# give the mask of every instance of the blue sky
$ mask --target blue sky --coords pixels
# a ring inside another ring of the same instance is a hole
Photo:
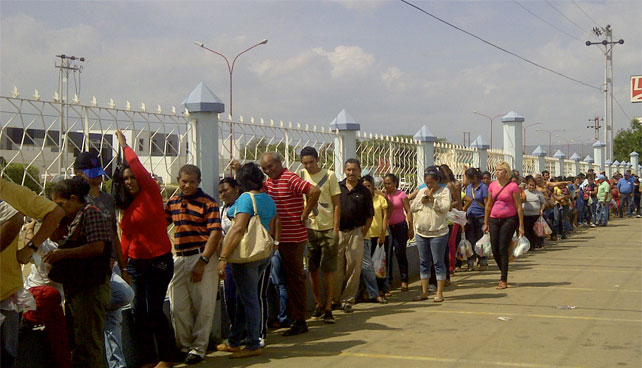
[[[514,110],[525,117],[527,123],[542,122],[541,129],[567,129],[567,137],[592,138],[593,131],[585,128],[588,118],[603,114],[603,98],[598,92],[536,68],[438,22],[399,1],[292,1],[70,2],[66,1],[14,2],[0,2],[0,94],[8,95],[15,84],[27,96],[37,87],[44,99],[52,97],[57,85],[54,55],[61,53],[87,57],[82,78],[81,101],[88,103],[94,95],[104,107],[111,97],[122,108],[128,99],[134,105],[163,106],[165,111],[179,103],[202,80],[226,103],[229,99],[227,67],[221,58],[196,47],[192,41],[200,41],[230,57],[266,37],[270,42],[239,57],[234,72],[234,115],[323,125],[327,125],[345,107],[367,132],[391,134],[414,134],[424,123],[437,135],[461,145],[464,130],[489,139],[488,119],[472,114],[474,110],[494,115]],[[417,5],[463,28],[527,58],[592,85],[603,84],[603,55],[596,46],[585,47],[588,31],[596,25],[571,1],[522,1],[518,3],[570,34],[572,38],[529,14],[512,1],[414,1]],[[626,43],[615,48],[615,95],[628,116],[642,116],[642,105],[629,103],[629,75],[642,74],[642,5],[640,0],[604,1],[574,1],[601,25],[612,24],[615,39],[624,38]],[[529,131],[529,144],[549,144],[547,135]],[[628,126],[628,119],[615,105],[616,129]],[[550,3],[580,26],[586,33],[558,14]],[[501,137],[501,124],[495,124],[494,137]]]

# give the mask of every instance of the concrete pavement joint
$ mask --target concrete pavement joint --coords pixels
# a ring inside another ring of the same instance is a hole
[[[574,316],[563,316],[553,315],[533,314],[511,313],[478,312],[480,311],[448,311],[426,310],[421,310],[418,312],[427,313],[458,314],[477,315],[509,316],[527,317],[540,318],[563,319],[588,320],[593,321],[623,322],[631,322],[638,323],[642,324],[642,320],[638,319],[626,319],[610,318],[596,317]]]

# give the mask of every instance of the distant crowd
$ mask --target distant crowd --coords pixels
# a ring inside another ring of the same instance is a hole
[[[523,177],[504,161],[491,173],[470,167],[459,181],[447,165],[426,167],[422,185],[411,194],[399,189],[399,178],[391,172],[380,178],[362,174],[360,161],[352,157],[345,162],[342,181],[330,170],[322,168],[316,149],[306,146],[299,155],[303,169],[294,173],[283,167],[281,156],[275,152],[264,153],[258,164],[233,162],[234,176],[220,179],[218,200],[201,190],[201,170],[195,165],[184,165],[178,172],[179,193],[165,202],[156,182],[118,131],[116,135],[124,156],[113,177],[111,195],[102,190],[104,171],[96,154],[81,152],[74,163],[75,177],[56,182],[46,198],[0,177],[1,362],[3,367],[15,367],[20,341],[18,329],[44,327],[49,361],[56,367],[126,367],[121,334],[123,307],[130,305],[134,324],[131,330],[142,367],[171,367],[176,361],[194,365],[205,359],[215,316],[217,294],[222,280],[224,308],[230,320],[229,337],[215,348],[235,359],[259,355],[266,346],[269,329],[283,329],[283,337],[307,333],[309,317],[334,325],[336,311],[350,314],[360,302],[387,304],[397,286],[401,292],[409,291],[409,262],[419,266],[421,288],[414,301],[447,302],[445,291],[456,272],[487,272],[491,257],[499,269],[498,291],[508,288],[509,262],[518,255],[566,238],[577,228],[607,226],[610,217],[642,217],[640,179],[629,170],[611,177],[591,171],[568,178],[551,178],[548,171]],[[408,258],[407,245],[415,242],[419,259]],[[271,293],[278,296],[278,311],[269,311]],[[24,282],[20,264],[30,264],[32,269]],[[162,311],[168,295],[171,319]],[[308,307],[308,291],[315,303]]]

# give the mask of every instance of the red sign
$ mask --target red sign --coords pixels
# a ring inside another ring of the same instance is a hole
[[[631,102],[634,103],[642,103],[642,76],[632,76],[631,79]]]

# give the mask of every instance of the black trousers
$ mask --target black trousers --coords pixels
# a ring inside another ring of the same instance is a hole
[[[534,226],[536,222],[540,215],[524,215],[524,219],[525,235],[528,240],[529,240],[531,248],[537,248],[541,247],[540,241],[540,237],[535,233]]]
[[[501,281],[507,282],[508,268],[510,254],[509,253],[509,247],[512,240],[512,237],[518,226],[518,215],[506,218],[490,218],[489,226],[490,230],[490,234],[493,256],[501,272]]]
[[[400,278],[402,282],[408,283],[408,262],[406,250],[408,239],[408,226],[405,220],[401,222],[389,226],[391,238],[391,244],[387,254],[388,264],[388,285],[392,285],[393,277],[393,264],[391,255],[393,248],[399,268]]]

